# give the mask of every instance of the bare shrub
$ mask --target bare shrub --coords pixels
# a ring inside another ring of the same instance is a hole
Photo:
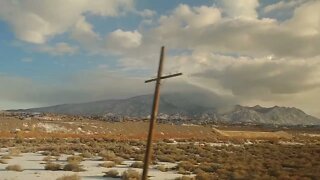
[[[8,155],[4,155],[0,158],[3,159],[12,159],[12,157]]]
[[[167,167],[163,165],[159,165],[158,167],[157,165],[157,169],[162,172],[164,172],[168,171],[168,168]]]
[[[144,159],[144,155],[140,154],[135,154],[137,155],[133,155],[131,156],[135,159],[133,160],[139,161],[143,161]]]
[[[81,179],[78,175],[74,174],[72,175],[65,175],[56,179],[57,180],[81,180]]]
[[[180,174],[187,175],[191,174],[191,173],[186,171],[183,167],[179,167],[177,171],[179,175]]]
[[[84,158],[91,158],[94,156],[89,152],[87,151],[80,154],[80,156]]]
[[[103,151],[99,153],[99,156],[103,157],[102,158],[102,160],[107,161],[113,161],[116,157],[115,153],[112,151]]]
[[[70,163],[75,162],[73,163],[78,163],[82,161],[83,161],[83,157],[81,156],[69,156],[67,159],[68,162]]]
[[[52,163],[50,162],[45,165],[45,170],[47,170],[56,171],[61,170],[61,165],[56,163]]]
[[[168,143],[174,143],[176,141],[173,139],[163,139],[163,142]]]
[[[129,154],[122,153],[117,155],[125,159],[130,159],[131,157],[131,155]]]
[[[137,162],[132,163],[130,167],[135,168],[143,168],[144,163],[139,161],[135,161]]]
[[[81,167],[83,166],[79,164],[74,162],[73,162],[66,164],[63,168],[64,171],[68,171],[79,172],[84,171],[86,170]]]
[[[45,156],[49,156],[51,153],[48,151],[44,151],[40,153]]]
[[[41,152],[42,155],[47,156],[60,156],[60,152],[56,149],[55,149],[51,151],[45,151]]]
[[[51,156],[47,156],[43,158],[42,161],[44,161],[49,162],[54,160],[55,159]]]
[[[200,169],[206,172],[215,172],[218,168],[218,167],[211,163],[202,163],[197,167]]]
[[[117,164],[122,164],[124,160],[124,159],[120,157],[116,157],[116,159],[115,157],[113,161]]]
[[[12,156],[19,156],[21,153],[22,152],[18,149],[14,148],[10,149],[9,150],[9,155]]]
[[[3,159],[0,159],[0,164],[8,164],[7,160]]]
[[[175,180],[195,180],[195,178],[190,176],[183,176],[175,178]]]
[[[122,175],[122,179],[125,180],[140,180],[141,178],[141,176],[139,172],[131,169],[127,169],[129,170],[124,171]]]
[[[15,171],[22,172],[23,170],[20,165],[10,165],[6,167],[6,170],[13,171]]]
[[[177,161],[172,157],[168,155],[160,155],[156,157],[158,158],[157,159],[162,162],[169,162],[173,163]]]
[[[178,165],[179,169],[180,167],[187,171],[192,171],[197,167],[190,162],[188,161],[182,161],[184,162],[180,162]]]
[[[104,167],[109,168],[117,166],[116,165],[116,163],[115,162],[109,161],[110,162],[106,162],[99,164],[100,167]]]
[[[106,172],[105,173],[104,177],[108,177],[117,178],[119,174],[120,173],[116,170],[110,170]]]
[[[202,170],[203,169],[197,168],[192,172],[195,174],[202,173],[206,172]]]
[[[234,179],[246,179],[245,176],[246,173],[245,173],[242,171],[237,170],[235,171],[231,174],[231,178]]]
[[[218,178],[213,175],[213,174],[202,172],[203,173],[198,173],[195,177],[196,180],[212,180]]]

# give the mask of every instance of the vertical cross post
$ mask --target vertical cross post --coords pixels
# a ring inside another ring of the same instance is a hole
[[[161,48],[161,51],[160,58],[157,76],[155,89],[154,94],[150,123],[149,127],[148,138],[146,147],[146,151],[144,160],[144,164],[143,171],[142,180],[147,180],[148,176],[148,172],[149,164],[151,160],[151,155],[153,135],[154,128],[158,112],[159,104],[160,91],[160,87],[162,72],[163,67],[164,53],[165,49],[163,45]]]

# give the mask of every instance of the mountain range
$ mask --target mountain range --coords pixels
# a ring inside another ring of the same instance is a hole
[[[242,106],[240,105],[228,106],[228,108],[216,108],[213,104],[208,102],[217,100],[206,94],[192,94],[170,93],[166,93],[161,96],[160,101],[159,115],[162,120],[169,120],[196,123],[203,122],[207,123],[214,122],[237,123],[269,124],[278,125],[320,125],[320,119],[309,115],[305,113],[301,110],[293,107],[280,107],[276,106],[267,108],[258,105],[253,107]],[[27,112],[38,112],[64,114],[74,115],[95,116],[121,116],[145,118],[150,115],[152,104],[152,95],[142,95],[126,99],[119,99],[73,104],[65,104],[46,107],[14,110],[14,111]]]

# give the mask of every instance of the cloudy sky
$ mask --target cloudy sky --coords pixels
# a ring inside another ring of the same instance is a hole
[[[0,109],[34,107],[64,103],[83,102],[114,98],[123,98],[143,94],[152,93],[153,84],[145,85],[144,80],[155,76],[161,44],[167,47],[165,73],[183,72],[185,76],[164,81],[164,91],[209,91],[220,100],[245,105],[284,106],[297,107],[313,115],[320,117],[320,0],[236,0],[186,0],[182,1],[174,0],[151,1],[145,0],[0,0]]]

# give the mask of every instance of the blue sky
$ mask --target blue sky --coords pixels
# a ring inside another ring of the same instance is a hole
[[[7,75],[20,76],[33,79],[42,83],[51,83],[57,81],[61,81],[65,76],[69,76],[75,73],[90,69],[94,69],[100,66],[104,66],[106,65],[111,68],[117,69],[118,65],[115,56],[111,55],[92,55],[81,48],[78,53],[63,55],[53,55],[46,52],[41,52],[34,50],[34,44],[27,43],[16,38],[12,28],[6,21],[0,21],[0,26],[1,32],[0,36],[1,42],[0,47],[1,61],[0,72]],[[118,29],[129,31],[135,30],[140,24],[142,20],[142,17],[133,13],[127,13],[130,15],[124,15],[116,17],[104,17],[96,15],[86,15],[87,19],[94,27],[94,31],[100,34],[106,34]],[[181,1],[160,1],[156,3],[150,1],[144,0],[142,1],[135,1],[135,8],[139,11],[146,9],[150,9],[158,13],[154,16],[158,17],[169,12],[181,3]],[[68,32],[52,37],[48,42],[48,44],[53,44],[61,41],[76,45],[78,44],[68,37]],[[204,0],[198,1],[187,0],[182,2],[191,5],[212,5],[213,1]]]
[[[0,27],[1,31],[0,38],[1,39],[0,50],[1,55],[0,68],[1,73],[26,77],[37,80],[50,81],[59,80],[63,77],[79,71],[96,68],[100,65],[107,65],[113,68],[117,68],[117,61],[115,60],[117,57],[105,55],[91,55],[81,48],[77,53],[64,55],[53,55],[46,52],[40,52],[33,49],[34,45],[27,43],[16,38],[12,28],[6,21],[0,21]],[[100,34],[107,34],[115,30],[120,29],[132,31],[138,28],[143,18],[143,17],[129,12],[128,15],[124,15],[116,17],[106,17],[95,15],[86,15],[88,22],[92,24],[94,31]],[[183,1],[176,0],[164,1],[156,1],[140,0],[134,2],[136,11],[142,11],[145,9],[149,9],[156,12],[154,19],[158,18],[159,16],[167,14],[180,4],[187,4],[190,6],[211,6],[218,3],[212,0],[201,0],[195,1],[191,0]],[[68,37],[68,32],[53,36],[47,43],[52,44],[63,41],[75,45],[78,43]],[[30,60],[31,62],[25,62],[26,59]],[[267,1],[261,2],[265,4]]]
[[[287,0],[241,0],[237,1],[227,0],[170,0],[160,1],[138,0],[65,1],[61,0],[53,1],[22,0],[14,1],[0,0],[0,109],[32,107],[65,103],[82,102],[113,98],[123,98],[146,93],[152,93],[152,85],[143,85],[143,80],[155,75],[160,45],[167,45],[166,73],[182,71],[186,76],[174,80],[166,86],[165,90],[179,90],[183,87],[193,89],[206,89],[236,104],[252,105],[259,104],[267,106],[279,105],[299,107],[314,115],[320,115],[314,96],[320,92],[318,78],[320,46],[319,24],[320,14],[316,9],[320,6],[318,1],[306,0],[291,1]],[[256,73],[253,77],[252,72]]]

